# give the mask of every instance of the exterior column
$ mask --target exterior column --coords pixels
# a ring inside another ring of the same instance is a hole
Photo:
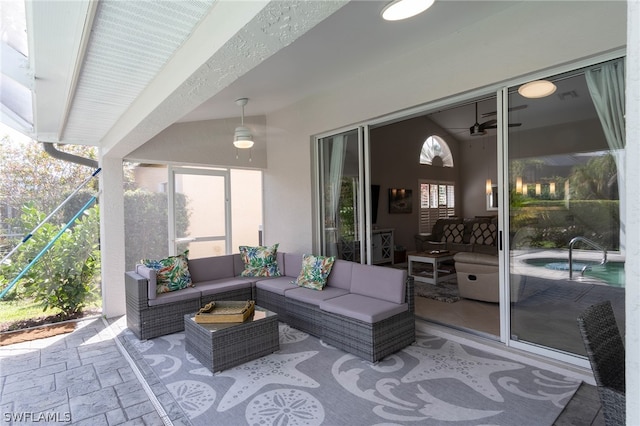
[[[109,318],[124,315],[126,311],[124,276],[125,270],[124,202],[122,158],[115,158],[103,157],[100,162],[102,169],[100,176],[100,235],[102,290],[103,315]]]

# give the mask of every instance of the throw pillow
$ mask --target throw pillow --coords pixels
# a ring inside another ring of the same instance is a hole
[[[444,228],[442,237],[441,242],[461,243],[463,242],[464,224],[447,224]]]
[[[142,259],[141,263],[147,267],[155,270],[157,283],[156,288],[156,293],[159,294],[178,290],[194,286],[192,282],[190,273],[188,267],[188,249],[183,253],[176,256],[172,256],[159,260]]]
[[[325,286],[335,260],[334,256],[329,257],[304,254],[302,261],[302,268],[297,280],[291,282],[293,283],[291,284],[316,290],[322,290]]]
[[[260,246],[253,247],[249,246],[241,246],[239,247],[241,258],[246,268],[242,271],[241,276],[254,277],[274,277],[281,276],[278,266],[277,259],[277,249],[280,244],[276,244],[270,247]]]
[[[491,223],[474,223],[473,226],[470,241],[471,244],[488,245],[496,245],[496,240],[497,228],[495,224]]]

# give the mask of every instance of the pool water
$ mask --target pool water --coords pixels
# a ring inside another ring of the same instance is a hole
[[[573,261],[572,268],[574,272],[574,277],[580,276],[582,269],[586,266],[587,268],[584,274],[586,276],[601,280],[611,286],[620,287],[625,287],[624,262],[608,262],[603,265],[593,261],[593,263],[580,261]],[[568,261],[563,261],[558,259],[548,258],[528,259],[525,262],[534,266],[544,267],[548,269],[563,271],[569,271],[569,266]]]

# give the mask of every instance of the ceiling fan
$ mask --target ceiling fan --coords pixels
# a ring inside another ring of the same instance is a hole
[[[478,117],[478,104],[476,101],[475,106],[476,120],[474,124],[469,128],[470,136],[479,136],[486,135],[486,129],[497,129],[497,119],[491,119],[479,124]],[[509,123],[508,127],[518,127],[522,125],[522,123]],[[484,113],[482,117],[486,117],[497,114],[496,112]],[[526,108],[526,105],[516,108],[519,109]]]

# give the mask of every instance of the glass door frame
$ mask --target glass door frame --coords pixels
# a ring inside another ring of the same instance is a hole
[[[226,254],[230,254],[232,249],[231,244],[232,225],[230,196],[231,192],[230,179],[230,173],[228,169],[207,169],[201,168],[179,167],[168,165],[168,186],[167,190],[168,208],[168,243],[169,255],[177,255],[177,244],[188,242],[221,241],[225,241],[225,248]],[[176,237],[176,214],[175,179],[177,174],[221,177],[224,179],[225,205],[225,235],[219,236],[192,237],[180,238]]]
[[[504,231],[509,229],[509,193],[503,189],[508,188],[508,126],[508,88],[518,86],[532,80],[541,79],[626,56],[626,49],[622,48],[602,54],[508,79],[466,92],[431,101],[427,103],[366,120],[356,125],[313,136],[313,167],[315,176],[313,218],[315,240],[313,246],[317,252],[322,249],[321,220],[319,185],[320,181],[318,139],[361,128],[365,162],[363,168],[366,199],[366,212],[365,233],[368,241],[371,241],[370,202],[370,190],[369,129],[433,112],[448,106],[493,94],[497,96],[497,172],[499,195],[498,220],[500,315],[500,332],[499,341],[508,347],[522,350],[526,353],[542,356],[579,367],[589,368],[588,360],[584,358],[511,339],[510,332],[510,300],[509,239]],[[371,252],[369,243],[367,253]],[[370,261],[369,253],[366,258]]]
[[[313,136],[313,146],[314,194],[314,216],[313,220],[315,236],[313,246],[315,252],[326,255],[325,249],[326,235],[323,225],[323,220],[325,216],[325,205],[321,198],[322,194],[321,187],[324,181],[324,173],[322,165],[324,164],[323,150],[321,148],[321,140],[351,132],[356,131],[358,139],[358,171],[359,187],[357,199],[358,211],[358,220],[360,224],[358,228],[359,253],[366,253],[366,256],[360,256],[360,263],[371,263],[371,200],[369,158],[369,142],[368,125],[362,126],[352,126]]]

